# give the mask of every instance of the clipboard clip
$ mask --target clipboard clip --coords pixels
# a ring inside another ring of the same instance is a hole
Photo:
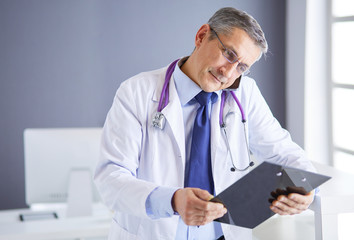
[[[279,177],[283,176],[284,170],[284,169],[285,168],[281,167],[279,172],[276,173],[276,176]]]
[[[284,169],[280,170],[282,171],[276,173],[276,176],[281,177],[283,174]],[[301,182],[306,182],[307,180],[307,178],[303,176],[301,179]]]

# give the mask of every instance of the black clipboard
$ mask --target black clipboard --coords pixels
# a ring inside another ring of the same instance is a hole
[[[222,217],[214,221],[253,229],[260,224],[275,214],[270,208],[270,198],[274,197],[276,189],[280,193],[285,195],[294,192],[302,194],[306,194],[319,186],[331,178],[327,176],[290,167],[280,165],[268,162],[263,162],[258,166],[246,175],[209,201],[221,203],[227,208],[228,212]]]

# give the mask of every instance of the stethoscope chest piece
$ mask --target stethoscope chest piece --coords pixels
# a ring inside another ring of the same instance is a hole
[[[152,122],[153,127],[155,127],[161,129],[161,130],[164,129],[165,124],[166,120],[164,114],[160,112],[157,112],[154,117],[154,118]]]

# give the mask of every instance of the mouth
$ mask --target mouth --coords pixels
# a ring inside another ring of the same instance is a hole
[[[223,82],[210,71],[209,70],[210,75],[214,78],[215,81],[221,84],[223,84]]]

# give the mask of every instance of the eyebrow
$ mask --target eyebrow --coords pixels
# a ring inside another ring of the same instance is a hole
[[[217,38],[221,44],[224,48],[229,49],[236,54],[237,58],[238,58],[239,55],[238,55],[236,50],[232,47],[226,46],[221,40],[215,30],[211,28],[211,32],[212,30],[215,34]],[[251,67],[247,64],[243,62],[240,62],[239,60],[239,64],[242,64],[248,68],[249,68]]]
[[[231,50],[232,51],[236,54],[237,58],[239,58],[239,55],[236,50],[232,47],[227,46],[227,43],[226,46],[223,42],[224,47]],[[248,68],[250,68],[249,65],[245,63],[240,61],[239,63],[242,64]],[[221,42],[221,39],[220,40]]]

